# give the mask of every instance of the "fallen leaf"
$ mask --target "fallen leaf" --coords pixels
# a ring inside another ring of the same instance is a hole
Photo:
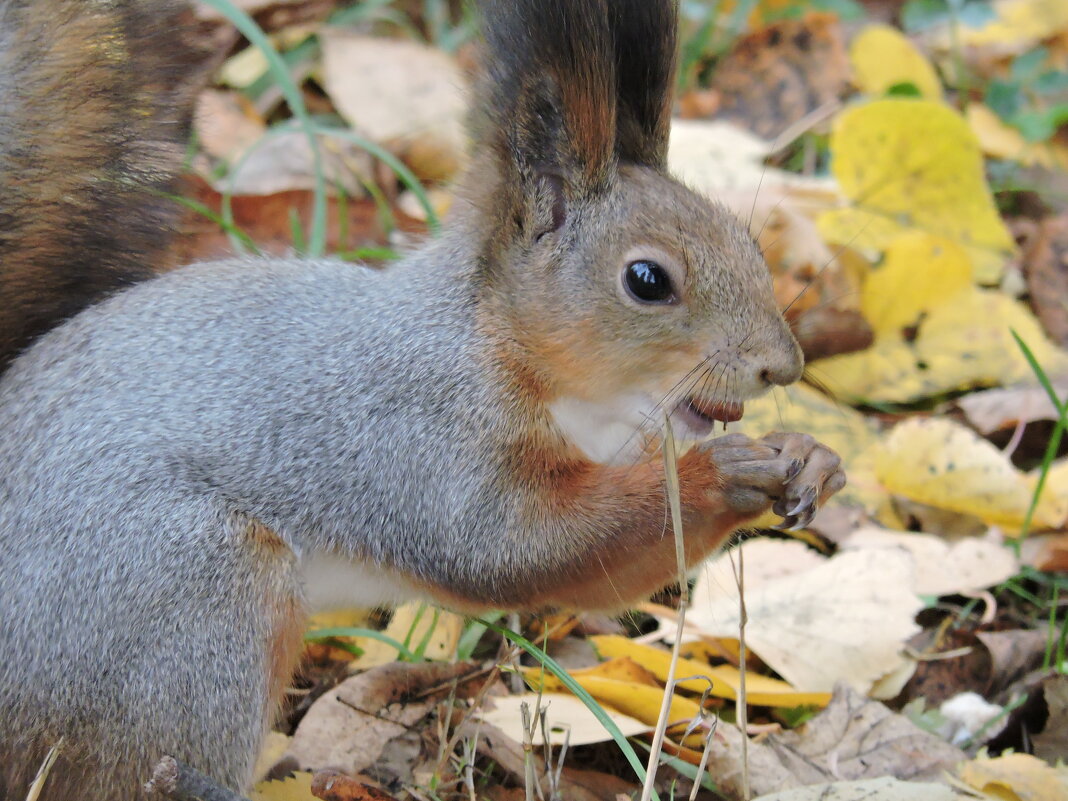
[[[889,776],[866,780],[812,785],[761,796],[754,801],[962,801],[968,797],[947,785],[922,782],[904,782]]]
[[[453,58],[441,50],[412,41],[371,37],[334,29],[324,29],[320,35],[323,48],[323,86],[340,113],[357,132],[374,142],[385,145],[404,158],[415,152],[417,158],[408,161],[418,176],[428,180],[442,180],[457,174],[463,162],[466,145],[464,121],[467,110],[464,76]]]
[[[915,591],[920,595],[940,596],[981,591],[1001,583],[1019,572],[1019,563],[1008,548],[1002,544],[969,537],[951,543],[932,535],[890,530],[869,526],[857,530],[840,545],[845,549],[903,549],[912,556],[916,569]]]
[[[808,570],[746,589],[746,642],[748,647],[792,685],[807,691],[827,691],[840,679],[866,693],[877,679],[899,668],[905,660],[901,653],[905,640],[919,629],[912,619],[922,605],[912,589],[914,568],[908,555],[879,551],[859,551],[840,554]],[[737,589],[719,584],[717,598],[707,605],[693,605],[687,621],[703,635],[715,637],[738,636],[739,608]],[[702,596],[704,576],[699,576],[694,596]],[[711,563],[713,575],[719,561],[730,558],[727,553]]]
[[[478,667],[468,663],[445,664],[439,663],[408,664],[395,663],[377,667],[348,679],[318,699],[308,710],[297,729],[283,759],[291,760],[300,769],[337,768],[356,775],[376,763],[391,740],[404,734],[434,708],[436,698],[448,693],[448,681],[462,677]],[[426,690],[436,691],[412,701],[412,696]]]
[[[1059,142],[1028,142],[1019,131],[1001,120],[990,108],[980,103],[974,102],[969,104],[965,112],[968,123],[976,137],[983,152],[990,157],[1015,161],[1024,166],[1037,166],[1052,169],[1068,170],[1068,147]]]
[[[1068,370],[1068,354],[1048,341],[1035,318],[1026,307],[999,291],[970,288],[955,294],[940,305],[931,308],[921,323],[913,341],[889,335],[878,338],[872,347],[864,351],[821,359],[807,368],[836,396],[854,402],[907,403],[973,387],[1018,383],[1033,378],[1033,372],[1011,335],[1014,329],[1031,348],[1037,360],[1053,375]]]
[[[857,780],[889,776],[904,780],[938,780],[944,770],[951,768],[966,757],[963,752],[919,728],[902,715],[891,712],[881,703],[867,699],[840,683],[828,708],[796,730],[772,734],[748,744],[748,773],[753,794],[777,792],[804,786],[844,780]],[[720,725],[711,743],[708,769],[722,791],[733,797],[742,797],[742,736],[734,726]]]
[[[1015,753],[992,758],[979,758],[960,766],[959,776],[965,783],[979,791],[1006,801],[1063,801],[1068,793],[1068,775],[1058,771],[1037,757],[1027,754]]]
[[[969,289],[972,284],[972,266],[966,251],[954,241],[920,231],[909,231],[894,239],[888,246],[882,263],[872,268],[865,281],[861,298],[861,308],[877,336],[901,337],[906,329],[917,327],[924,317],[957,293]]]
[[[832,171],[852,206],[823,213],[817,222],[827,240],[862,250],[883,251],[902,233],[913,228],[953,240],[969,251],[976,279],[985,284],[997,283],[1007,258],[1016,247],[995,206],[985,180],[982,155],[973,133],[958,112],[936,101],[905,98],[889,98],[856,105],[836,117],[831,139]]]
[[[465,619],[459,615],[418,601],[404,604],[395,610],[383,634],[393,640],[406,645],[413,652],[420,653],[429,660],[447,660],[452,658],[465,626]],[[392,662],[399,658],[399,650],[380,639],[357,637],[352,640],[364,653],[353,662],[355,668],[367,668]]]
[[[854,75],[854,82],[860,90],[870,95],[879,96],[885,94],[893,87],[904,84],[910,84],[918,90],[921,96],[930,100],[940,100],[942,96],[942,87],[934,68],[920,50],[900,31],[888,25],[871,25],[862,30],[851,42],[849,53]]]
[[[963,426],[945,418],[914,418],[898,424],[885,439],[876,456],[876,474],[881,483],[891,492],[923,504],[977,517],[990,524],[1001,526],[1009,531],[1019,531],[1030,504],[1033,492],[1031,480],[1013,466],[1007,457],[990,443]],[[1057,499],[1050,495],[1051,500],[1043,499],[1034,515],[1033,524],[1036,528],[1053,527],[1059,524]]]
[[[763,137],[773,139],[789,126],[824,105],[835,102],[846,93],[849,81],[849,63],[838,18],[832,14],[811,13],[800,19],[779,21],[736,38],[729,51],[718,60],[709,87],[719,95],[716,117],[741,125]]]
[[[705,662],[679,657],[676,671],[677,687],[693,692],[702,693],[707,691],[710,695],[731,700],[737,699],[741,686],[741,672],[732,665],[712,666]],[[745,678],[747,704],[779,707],[792,707],[804,705],[826,706],[830,699],[830,693],[810,693],[800,692],[785,682],[747,671]],[[662,683],[666,683],[670,668],[671,654],[666,650],[638,643],[618,635],[591,637],[600,655],[613,659],[626,657],[646,668]]]
[[[974,28],[962,26],[960,32],[961,43],[966,46],[983,47],[996,47],[999,52],[1007,54],[1022,52],[1036,45],[1042,40],[1068,29],[1068,6],[1060,0],[999,0],[993,4],[997,17],[981,26]]]
[[[533,718],[539,707],[546,709],[546,725],[551,745],[562,745],[566,740],[571,747],[612,740],[612,736],[598,719],[581,700],[568,693],[549,692],[540,696],[536,693],[491,698],[492,709],[483,708],[477,713],[481,719],[495,726],[517,742],[524,742],[522,707],[525,702]],[[616,725],[624,736],[630,737],[650,731],[654,724],[648,724],[608,708],[602,709]],[[534,745],[542,745],[544,741],[542,729],[539,725],[531,738]]]
[[[1068,347],[1068,213],[1045,219],[1038,224],[1035,233],[1026,243],[1023,265],[1031,304],[1044,329],[1053,340]]]
[[[1048,712],[1046,723],[1042,731],[1031,736],[1031,740],[1034,746],[1034,755],[1051,763],[1068,758],[1068,676],[1060,674],[1051,676],[1043,682],[1042,689]]]
[[[331,770],[325,770],[314,773],[312,781],[311,790],[314,797],[323,801],[394,801],[394,797],[380,788],[343,773]]]
[[[266,132],[266,126],[262,119],[252,113],[237,93],[212,90],[205,90],[199,94],[195,111],[194,124],[198,144],[208,154],[231,163],[241,158]]]
[[[266,781],[258,783],[249,794],[250,801],[318,801],[311,792],[312,776],[310,772],[298,771],[283,779]]]
[[[962,410],[969,423],[985,435],[1019,425],[1044,420],[1056,420],[1057,413],[1045,389],[1037,384],[1025,386],[1021,385],[969,393],[955,400],[954,404]],[[1054,389],[1059,397],[1068,397],[1068,380],[1058,380],[1053,382]]]

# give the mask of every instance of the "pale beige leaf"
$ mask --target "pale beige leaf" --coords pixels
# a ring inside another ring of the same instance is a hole
[[[795,687],[808,691],[829,690],[839,679],[866,693],[880,677],[898,669],[903,664],[902,644],[919,629],[912,619],[922,606],[913,589],[915,568],[908,554],[883,551],[857,551],[840,554],[806,571],[757,585],[746,593],[746,640],[749,648]],[[715,589],[716,599],[709,604],[693,607],[687,621],[705,635],[715,637],[738,637],[739,597],[732,585],[719,580]],[[722,575],[723,568],[713,563],[711,575]],[[697,593],[702,596],[710,591],[699,586],[704,579],[699,576]]]
[[[413,41],[377,38],[329,29],[322,32],[324,86],[340,113],[360,134],[405,156],[412,151],[420,155],[411,165],[421,177],[439,179],[456,173],[462,164],[466,143],[464,124],[467,102],[464,76],[454,59],[443,51]]]
[[[947,785],[939,784],[901,781],[890,776],[866,780],[813,785],[761,796],[754,801],[960,801],[968,797]]]
[[[959,774],[961,779],[970,786],[990,796],[1007,801],[1064,801],[1068,796],[1068,776],[1037,757],[1022,753],[1014,753],[992,758],[978,758],[961,766]]]
[[[701,566],[692,596],[691,608],[704,608],[723,599],[736,603],[738,596],[736,573],[740,554],[744,554],[745,586],[748,593],[770,582],[807,571],[825,563],[827,559],[798,540],[782,540],[765,537],[755,537],[746,541]]]
[[[971,537],[951,543],[932,535],[890,530],[868,526],[855,531],[840,546],[845,549],[902,549],[912,556],[916,570],[916,592],[922,595],[938,596],[981,591],[1004,581],[1019,572],[1019,563],[1010,550],[1002,544]]]
[[[462,616],[421,602],[409,602],[397,608],[383,633],[393,640],[408,646],[409,650],[416,651],[422,646],[422,655],[431,660],[447,660],[453,657],[466,621]],[[398,650],[385,642],[370,638],[354,638],[356,644],[364,653],[352,663],[358,668],[367,668],[388,663],[400,658]]]
[[[969,422],[983,434],[987,434],[1022,423],[1056,419],[1057,414],[1045,389],[1037,384],[1007,387],[970,393],[956,400],[955,404],[963,411]],[[1052,383],[1059,397],[1068,397],[1068,380],[1061,379]]]
[[[540,698],[541,706],[546,709],[546,720],[550,742],[554,745],[562,745],[566,738],[571,747],[612,740],[612,736],[584,703],[573,695],[560,693],[545,693]],[[521,706],[526,702],[532,718],[538,708],[539,697],[537,693],[526,694],[491,698],[492,708],[480,710],[478,717],[500,729],[516,742],[524,742]],[[649,725],[607,707],[601,707],[626,737],[634,736],[651,730]],[[538,746],[544,743],[540,725],[533,735],[533,743]]]

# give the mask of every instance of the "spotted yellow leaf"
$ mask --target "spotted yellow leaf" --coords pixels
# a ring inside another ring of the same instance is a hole
[[[810,364],[809,371],[838,397],[853,401],[907,403],[962,389],[1026,381],[1034,375],[1011,334],[1014,329],[1032,350],[1039,363],[1051,374],[1068,370],[1068,355],[1048,340],[1038,322],[1028,308],[1001,292],[971,288],[954,294],[942,303],[928,309],[920,322],[913,342],[887,332],[865,351],[822,359]]]
[[[942,96],[941,84],[933,67],[920,50],[905,36],[895,28],[885,25],[872,25],[860,32],[852,42],[850,54],[854,75],[854,83],[864,92],[873,95],[882,95],[896,85],[911,84],[919,91],[921,96],[933,100],[940,100]]]
[[[312,773],[300,771],[284,779],[264,781],[256,785],[249,795],[250,801],[318,801],[311,791]]]
[[[907,419],[892,430],[879,450],[876,459],[876,473],[882,484],[891,492],[919,503],[977,517],[986,522],[1004,527],[1009,532],[1018,532],[1031,502],[1033,485],[1026,475],[1014,467],[1004,453],[966,427],[945,418]],[[1060,523],[1054,505],[1047,503],[1039,506],[1033,519],[1035,528],[1052,527]]]
[[[837,117],[831,138],[832,170],[850,206],[823,213],[817,222],[821,232],[829,241],[859,249],[882,252],[904,231],[916,229],[954,240],[968,251],[976,279],[982,283],[996,283],[1015,245],[996,208],[984,177],[982,156],[977,141],[966,121],[950,107],[935,101],[911,98],[888,98],[857,105]]]
[[[896,238],[888,247],[883,262],[870,270],[862,292],[861,309],[877,336],[902,334],[903,330],[917,325],[930,310],[944,304],[948,298],[972,285],[972,267],[967,252],[953,241],[920,231],[909,231]]]

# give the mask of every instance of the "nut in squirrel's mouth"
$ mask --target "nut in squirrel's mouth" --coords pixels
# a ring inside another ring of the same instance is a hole
[[[718,401],[714,402],[706,401],[696,397],[690,397],[680,402],[675,409],[675,414],[692,430],[699,436],[704,436],[712,431],[716,422],[722,422],[725,428],[726,423],[740,420],[743,416],[744,408],[742,402],[730,401]]]

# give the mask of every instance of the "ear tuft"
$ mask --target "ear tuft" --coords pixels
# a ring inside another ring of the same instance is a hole
[[[620,160],[661,168],[666,165],[673,87],[677,65],[678,5],[676,0],[613,0],[610,4],[610,21],[615,50],[618,100],[617,121],[617,148]]]

